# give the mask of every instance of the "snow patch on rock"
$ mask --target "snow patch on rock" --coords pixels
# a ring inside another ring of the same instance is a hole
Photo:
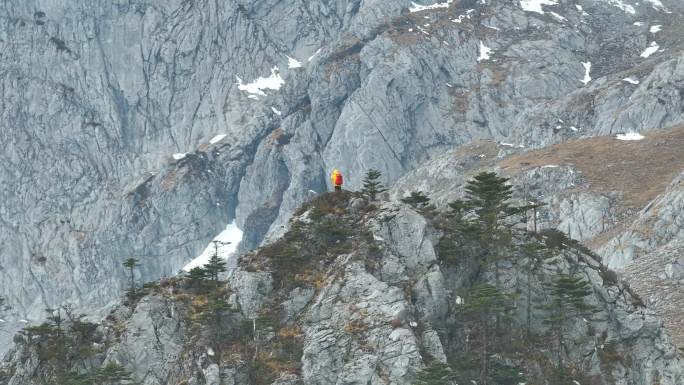
[[[271,75],[268,77],[260,77],[252,82],[245,84],[240,77],[236,76],[236,80],[238,81],[238,89],[246,92],[252,95],[266,96],[266,93],[262,90],[279,90],[285,82],[280,75],[278,67],[273,67],[271,70]]]
[[[583,67],[584,65],[585,71],[585,75],[581,82],[586,85],[587,84],[592,80],[591,75],[590,77],[591,67],[592,66],[591,62],[582,62]]]
[[[642,140],[646,137],[638,133],[630,132],[632,133],[619,134],[615,137],[619,140],[628,141],[635,141]]]
[[[520,3],[521,6],[524,11],[535,12],[540,14],[544,14],[542,7],[544,5],[558,5],[557,1],[553,0],[521,0]]]
[[[411,2],[411,7],[408,9],[411,13],[424,11],[427,10],[432,10],[442,8],[448,8],[453,1],[454,0],[447,0],[446,2],[442,3],[437,3],[430,5],[421,5],[414,2]]]
[[[225,230],[218,234],[199,256],[183,267],[183,271],[189,271],[196,267],[200,267],[206,264],[214,253],[217,251],[219,256],[224,259],[227,259],[233,255],[242,238],[243,233],[234,222],[227,225]],[[214,243],[216,240],[218,248],[216,250]]]
[[[287,56],[288,60],[288,68],[291,69],[302,68],[302,63],[297,60],[297,59]]]
[[[215,136],[210,140],[210,144],[214,144],[219,142],[227,136],[226,134],[220,134]]]
[[[655,41],[650,44],[650,46],[643,52],[642,52],[640,56],[643,58],[647,58],[649,57],[660,49],[660,47]]]
[[[492,49],[484,45],[485,44],[481,41],[480,40],[479,53],[480,51],[477,61],[480,62],[484,60],[489,60],[493,51],[492,50]]]

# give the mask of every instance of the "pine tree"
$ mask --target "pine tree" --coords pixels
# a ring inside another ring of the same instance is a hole
[[[471,291],[470,295],[461,307],[461,314],[474,330],[478,330],[481,338],[480,349],[480,374],[479,383],[485,385],[489,384],[490,372],[490,347],[495,345],[496,341],[492,341],[492,337],[496,337],[496,333],[492,332],[492,327],[493,319],[508,318],[513,308],[511,297],[493,286],[485,284],[474,287]]]
[[[363,182],[363,188],[361,191],[362,194],[372,201],[376,200],[377,195],[381,194],[387,190],[379,180],[381,174],[379,170],[370,169],[367,173],[365,178]]]
[[[551,297],[551,302],[538,307],[548,313],[542,322],[550,327],[552,332],[555,336],[557,344],[557,362],[559,374],[559,380],[564,380],[565,367],[563,360],[565,327],[572,318],[581,316],[587,317],[595,312],[595,308],[591,305],[585,302],[586,297],[590,296],[593,292],[590,284],[584,279],[580,277],[575,277],[565,274],[560,274],[545,288]]]
[[[139,265],[138,260],[134,258],[128,258],[123,262],[123,266],[129,269],[130,279],[130,290],[133,297],[137,296],[136,295],[136,289],[134,273],[134,268],[138,267]]]
[[[204,285],[204,281],[207,276],[207,272],[203,268],[198,266],[193,268],[187,273],[187,277],[189,282],[189,287],[194,289],[201,290]]]
[[[218,285],[219,277],[220,273],[227,272],[226,261],[220,257],[218,252],[219,246],[227,245],[230,242],[221,242],[219,241],[213,241],[214,247],[214,253],[210,258],[207,264],[204,265],[203,268],[211,281]]]
[[[512,194],[512,187],[507,184],[508,178],[499,177],[493,172],[483,172],[475,176],[473,180],[469,181],[466,187],[466,202],[468,206],[473,208],[483,226],[485,233],[492,234],[497,228],[501,219],[506,216],[511,209],[507,202],[510,198]]]
[[[422,192],[420,191],[414,191],[410,193],[410,196],[400,199],[404,203],[408,204],[417,209],[427,208],[431,199]]]
[[[499,177],[493,172],[481,172],[466,184],[466,199],[462,202],[455,202],[452,210],[468,211],[477,215],[477,219],[468,222],[475,227],[474,232],[479,233],[485,252],[481,263],[485,265],[494,264],[496,287],[500,287],[499,261],[508,253],[501,248],[510,238],[510,231],[500,226],[501,221],[511,209],[508,202],[512,194],[512,187],[507,184],[508,178]],[[500,323],[497,317],[497,331]]]
[[[456,375],[449,366],[438,361],[433,361],[429,366],[421,370],[417,374],[413,385],[452,385],[456,379]]]
[[[231,304],[226,300],[225,291],[220,288],[216,288],[207,294],[207,301],[196,305],[194,310],[197,315],[196,320],[207,326],[209,332],[212,337],[212,348],[214,351],[216,362],[221,362],[222,358],[222,349],[225,342],[226,332],[226,327],[224,324],[226,313],[232,310]]]
[[[54,309],[50,308],[46,308],[45,310],[47,314],[47,320],[53,322],[57,336],[61,336],[62,332],[62,324],[64,320],[61,314],[61,308]]]
[[[451,202],[448,204],[451,210],[450,214],[454,216],[457,221],[461,221],[470,209],[470,204],[462,200],[457,200]]]

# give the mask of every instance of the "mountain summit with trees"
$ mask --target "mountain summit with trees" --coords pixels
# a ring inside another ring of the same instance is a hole
[[[594,384],[679,385],[684,379],[684,363],[656,317],[643,306],[643,301],[587,248],[557,231],[528,232],[520,223],[524,221],[526,206],[516,206],[510,198],[515,189],[504,178],[489,172],[473,176],[462,199],[441,207],[410,199],[407,203],[381,201],[366,192],[340,191],[319,195],[296,211],[283,236],[241,257],[235,270],[226,276],[219,255],[207,264],[183,275],[141,285],[100,322],[89,321],[69,308],[52,309],[46,323],[24,329],[15,339],[17,343],[0,367],[0,382],[11,385],[118,384],[221,384],[294,385],[379,382],[406,385]]]

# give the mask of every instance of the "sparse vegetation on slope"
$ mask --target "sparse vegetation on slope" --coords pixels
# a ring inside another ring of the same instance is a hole
[[[483,172],[469,182],[468,195],[442,212],[427,204],[405,205],[369,200],[369,195],[343,191],[320,195],[297,211],[285,236],[243,256],[229,282],[221,281],[225,267],[216,260],[181,277],[143,286],[103,323],[86,327],[71,315],[66,323],[57,311],[44,326],[26,329],[20,342],[25,360],[32,356],[40,369],[29,384],[56,384],[67,380],[81,385],[107,371],[108,365],[123,365],[109,370],[121,385],[143,378],[147,372],[128,372],[132,367],[136,341],[150,341],[167,371],[154,370],[157,380],[173,385],[223,379],[246,384],[308,384],[328,377],[332,381],[345,375],[374,376],[402,384],[436,385],[475,382],[482,385],[570,383],[611,384],[618,379],[632,381],[635,363],[654,359],[647,341],[623,336],[612,319],[644,317],[634,296],[588,249],[557,231],[527,232],[520,225],[527,207],[516,207],[508,201],[513,191],[505,178]],[[645,378],[675,378],[660,366],[650,369]]]

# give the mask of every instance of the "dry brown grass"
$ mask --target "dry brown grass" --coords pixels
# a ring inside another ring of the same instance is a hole
[[[622,192],[625,207],[642,208],[664,190],[674,177],[684,170],[684,124],[669,129],[653,131],[644,134],[645,139],[638,141],[621,141],[611,137],[596,137],[569,141],[543,149],[512,156],[498,163],[507,174],[514,174],[525,169],[549,165],[571,166],[581,172],[590,185],[591,190],[601,192]]]

